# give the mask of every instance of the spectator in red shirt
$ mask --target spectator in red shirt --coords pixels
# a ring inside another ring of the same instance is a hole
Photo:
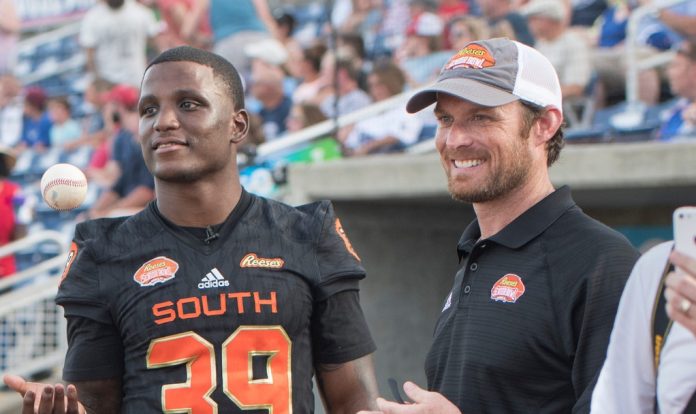
[[[18,201],[21,200],[21,190],[19,185],[9,180],[8,178],[16,160],[15,156],[9,148],[4,147],[0,147],[0,246],[5,245],[26,235],[26,228],[18,223],[15,216],[15,207]],[[0,257],[0,277],[6,277],[16,272],[16,264],[14,255]]]
[[[166,49],[182,45],[189,45],[201,48],[209,48],[212,43],[212,33],[209,22],[207,8],[205,4],[196,0],[157,0],[156,3],[161,15],[162,20],[166,23],[166,29],[163,35],[163,49]]]
[[[448,22],[453,18],[457,16],[465,15],[469,15],[469,2],[465,0],[440,0],[437,10],[437,14],[443,21]]]

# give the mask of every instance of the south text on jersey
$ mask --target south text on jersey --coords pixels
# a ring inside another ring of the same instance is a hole
[[[238,314],[253,313],[259,314],[264,313],[277,314],[277,295],[274,290],[267,293],[261,293],[256,292],[237,292],[195,296],[181,298],[174,301],[169,300],[157,303],[151,307],[154,318],[154,322],[159,325],[170,323],[178,319],[194,319],[202,317],[217,317],[232,313]]]

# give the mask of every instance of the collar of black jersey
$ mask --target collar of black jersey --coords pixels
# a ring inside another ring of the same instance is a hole
[[[211,223],[210,227],[215,229],[216,236],[215,239],[224,238],[229,234],[246,211],[252,200],[252,195],[242,188],[240,198],[236,206],[230,213],[223,223]],[[195,233],[190,231],[191,228],[182,227],[175,224],[162,215],[158,208],[156,200],[151,202],[148,206],[153,214],[167,227],[171,229],[180,238],[184,235],[189,235],[182,238],[187,242]],[[219,243],[205,243],[206,248]],[[193,228],[199,230],[202,234],[206,231],[205,228]],[[198,240],[203,237],[193,237]],[[200,247],[197,242],[195,247]]]
[[[512,249],[516,249],[526,244],[544,231],[565,212],[575,205],[568,186],[562,186],[530,208],[499,232],[488,239],[496,243]],[[459,241],[457,250],[460,259],[470,253],[481,234],[477,218],[466,227]]]

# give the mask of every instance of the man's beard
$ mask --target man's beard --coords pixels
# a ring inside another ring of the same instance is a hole
[[[477,188],[468,188],[458,189],[457,183],[456,179],[448,178],[448,185],[449,191],[453,199],[468,203],[481,203],[491,201],[507,194],[525,182],[528,176],[532,164],[532,160],[530,152],[526,145],[526,139],[522,138],[514,147],[508,150],[509,159],[503,160],[495,171],[491,171],[489,175],[481,186]]]

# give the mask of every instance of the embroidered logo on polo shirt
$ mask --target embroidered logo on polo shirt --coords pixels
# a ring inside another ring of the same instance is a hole
[[[163,283],[174,278],[179,268],[178,263],[173,260],[163,256],[159,256],[144,263],[134,274],[133,278],[141,287],[148,287],[159,283]]]
[[[509,273],[500,278],[493,286],[491,290],[491,299],[497,301],[509,303],[514,303],[525,293],[525,286],[519,275]]]

